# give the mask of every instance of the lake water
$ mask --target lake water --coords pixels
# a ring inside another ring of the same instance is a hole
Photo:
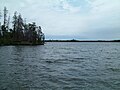
[[[120,90],[120,43],[112,42],[49,42],[44,45],[40,46],[0,46],[0,90]]]

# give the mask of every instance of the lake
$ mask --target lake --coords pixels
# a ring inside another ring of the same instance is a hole
[[[32,46],[0,46],[0,90],[120,90],[120,43],[118,42],[49,42],[44,45]]]

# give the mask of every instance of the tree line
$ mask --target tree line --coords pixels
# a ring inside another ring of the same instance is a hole
[[[24,21],[23,19],[21,15],[22,14],[18,14],[17,11],[15,11],[13,16],[12,17],[12,23],[10,23],[10,16],[8,16],[8,11],[6,7],[4,7],[3,13],[3,15],[1,11],[0,14],[0,22],[2,18],[3,20],[3,24],[1,21],[0,24],[0,45],[7,45],[7,44],[9,45],[16,44],[14,45],[19,44],[17,45],[22,44],[26,44],[24,45],[29,44],[27,45],[31,44],[33,45],[40,44],[44,44],[45,35],[44,34],[42,31],[41,26],[37,26],[35,22],[30,23],[26,23],[25,19]],[[10,28],[10,24],[12,24],[12,28]]]

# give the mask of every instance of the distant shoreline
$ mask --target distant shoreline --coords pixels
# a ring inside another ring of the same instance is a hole
[[[0,46],[22,46],[20,45],[25,46],[30,46],[43,45],[47,42],[120,42],[120,40],[45,40],[45,42],[43,43],[35,43],[37,44],[29,43],[19,43],[5,44],[0,44]]]
[[[120,42],[120,40],[45,40],[45,42]]]

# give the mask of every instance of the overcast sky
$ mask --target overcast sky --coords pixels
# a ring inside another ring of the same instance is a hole
[[[45,33],[47,39],[120,39],[120,0],[0,0],[0,9],[2,12],[5,5],[8,8],[10,15],[13,15],[14,11],[17,11],[21,13],[23,18],[27,18],[27,22],[30,22],[34,21],[38,24],[36,25],[41,25],[42,28],[44,33]]]

